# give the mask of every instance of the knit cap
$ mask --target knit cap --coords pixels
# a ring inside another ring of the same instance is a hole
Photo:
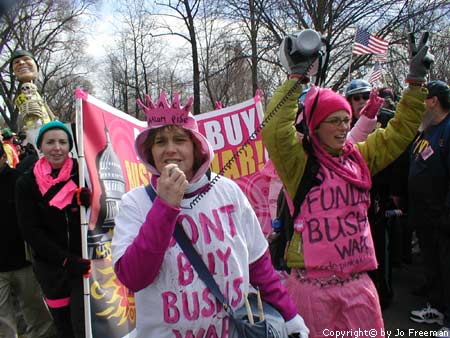
[[[305,113],[310,134],[311,135],[318,125],[331,114],[340,110],[345,110],[351,119],[352,114],[352,110],[350,105],[346,98],[330,89],[313,86],[308,92],[304,101],[305,109]]]
[[[64,123],[63,123],[59,121],[52,121],[45,124],[40,128],[36,141],[36,145],[38,149],[40,149],[43,137],[46,132],[50,130],[56,129],[60,129],[64,131],[67,134],[69,143],[69,152],[73,147],[73,139],[71,134],[69,130]]]
[[[12,138],[12,137],[16,135],[16,133],[15,133],[9,128],[4,128],[2,131],[2,137],[6,140],[8,140]]]

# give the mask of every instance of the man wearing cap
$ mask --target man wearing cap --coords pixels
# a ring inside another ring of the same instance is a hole
[[[10,72],[13,73],[20,82],[17,95],[14,101],[17,107],[22,115],[24,123],[28,130],[37,129],[44,124],[49,122],[55,118],[49,107],[44,101],[38,91],[35,81],[37,80],[39,67],[33,54],[28,51],[22,50],[18,50],[12,53],[10,60]],[[34,139],[36,133],[32,133],[29,138]]]
[[[425,274],[429,291],[428,298],[429,305],[421,310],[411,311],[410,318],[414,322],[445,325],[446,328],[450,327],[450,290],[449,286],[450,274],[450,193],[449,185],[450,181],[450,90],[448,85],[441,81],[431,81],[427,83],[428,95],[425,101],[426,110],[421,126],[421,132],[414,141],[411,155],[408,187],[410,204],[408,209],[411,222],[416,229],[424,259]]]
[[[23,50],[18,50],[13,52],[10,60],[10,72],[13,73],[20,82],[33,82],[37,79],[38,71],[38,66],[36,60],[34,56],[31,52]]]
[[[16,135],[10,128],[5,128],[2,130],[3,144],[3,148],[5,152],[7,157],[7,161],[8,165],[12,168],[15,168],[19,162],[19,157],[18,150],[16,146],[13,141],[13,140]]]

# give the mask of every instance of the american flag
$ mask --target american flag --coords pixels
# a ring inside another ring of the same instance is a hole
[[[372,72],[369,79],[369,83],[373,83],[381,79],[382,75],[382,69],[379,62],[376,62],[373,67]]]
[[[382,54],[386,53],[388,48],[389,42],[375,36],[371,34],[366,30],[359,27],[357,30],[353,47],[353,54],[361,55],[366,54],[372,53],[377,54]]]
[[[374,62],[378,62],[377,61],[382,63],[387,61],[388,59],[388,52],[386,49],[386,52],[382,54],[374,54],[374,57],[373,58]]]

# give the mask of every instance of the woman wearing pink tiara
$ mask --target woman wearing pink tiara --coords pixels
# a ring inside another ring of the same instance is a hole
[[[352,109],[345,98],[329,89],[313,87],[309,90],[305,99],[305,144],[298,140],[293,126],[298,108],[298,98],[301,92],[301,84],[309,81],[308,72],[318,55],[304,53],[291,41],[296,37],[286,36],[280,49],[280,58],[290,74],[290,79],[277,89],[266,110],[267,122],[262,132],[264,143],[289,196],[299,209],[291,229],[285,229],[289,235],[286,247],[286,260],[291,272],[285,284],[310,330],[310,337],[321,337],[333,335],[336,330],[371,330],[372,336],[384,336],[384,326],[377,292],[366,271],[378,268],[367,216],[367,212],[370,201],[371,176],[380,171],[400,155],[413,139],[420,124],[425,108],[426,89],[421,86],[424,82],[433,58],[428,52],[427,34],[424,34],[417,49],[413,39],[410,35],[411,60],[409,73],[406,80],[409,84],[397,108],[395,116],[389,123],[386,129],[379,128],[368,136],[366,141],[354,144],[346,138],[351,126]],[[314,155],[319,166],[316,176],[311,178],[318,183],[308,191],[303,201],[296,201],[297,191],[305,171],[306,164]]]
[[[228,337],[229,322],[226,313],[200,278],[172,237],[177,222],[181,225],[196,250],[207,265],[221,291],[227,298],[232,308],[239,308],[244,302],[244,295],[248,293],[250,283],[261,291],[262,298],[279,310],[285,319],[288,333],[300,333],[300,337],[307,337],[308,331],[272,266],[268,252],[268,246],[256,217],[246,197],[235,183],[224,177],[219,177],[208,170],[214,155],[210,143],[198,130],[197,124],[191,112],[192,97],[184,107],[180,106],[179,95],[175,94],[172,105],[168,104],[164,91],[155,105],[147,95],[145,104],[139,101],[147,116],[148,127],[136,137],[135,146],[138,156],[152,174],[151,187],[157,192],[153,202],[144,187],[135,188],[123,196],[116,219],[112,247],[115,272],[123,284],[135,292],[137,327],[137,334],[140,338],[199,337]]]

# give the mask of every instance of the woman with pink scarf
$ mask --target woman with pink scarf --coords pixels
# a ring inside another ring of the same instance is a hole
[[[291,271],[285,285],[305,320],[312,338],[331,336],[338,330],[371,330],[371,337],[384,335],[384,326],[377,291],[366,272],[378,268],[367,215],[370,200],[371,176],[377,173],[399,156],[413,139],[420,124],[425,108],[426,88],[422,87],[433,57],[428,52],[427,35],[424,35],[418,47],[410,39],[411,55],[410,71],[406,79],[409,85],[397,107],[396,114],[385,129],[380,128],[371,133],[364,142],[354,143],[347,139],[352,117],[352,110],[347,100],[334,91],[313,86],[308,92],[304,102],[307,137],[310,146],[304,148],[305,143],[299,140],[293,126],[298,108],[298,98],[302,90],[302,84],[309,81],[308,72],[315,60],[315,56],[302,54],[302,50],[295,50],[289,36],[285,38],[280,51],[280,57],[289,71],[289,79],[276,90],[268,106],[266,113],[266,124],[262,131],[263,141],[290,198],[294,200],[309,156],[315,156],[320,166],[316,177],[320,183],[310,189],[299,208],[299,212],[294,221],[285,250],[285,258]]]
[[[43,291],[45,299],[53,318],[60,338],[84,337],[84,317],[82,287],[82,277],[90,274],[91,264],[90,260],[81,258],[80,204],[86,207],[90,205],[90,192],[87,188],[79,189],[77,161],[70,157],[69,153],[73,146],[73,139],[67,127],[59,121],[51,121],[40,128],[36,143],[43,156],[34,165],[32,169],[24,174],[18,181],[16,185],[16,201],[19,225],[25,240],[31,248],[33,256],[33,269]]]

